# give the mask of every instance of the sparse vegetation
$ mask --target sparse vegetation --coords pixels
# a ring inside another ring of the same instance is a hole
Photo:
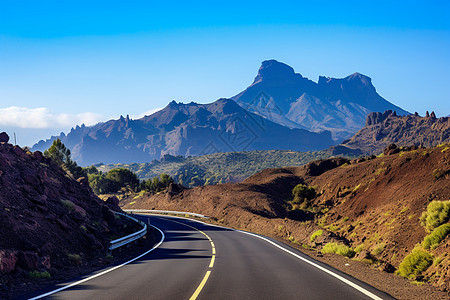
[[[410,254],[406,256],[400,264],[397,273],[403,277],[412,278],[419,275],[427,269],[433,262],[433,256],[426,251],[422,250],[416,247]]]
[[[427,210],[423,212],[420,218],[421,224],[426,228],[428,232],[430,232],[441,225],[449,221],[450,215],[450,200],[445,201],[433,201],[428,204]]]
[[[376,245],[372,251],[372,254],[375,256],[380,255],[384,250],[386,245],[384,244],[386,243],[380,243]]]
[[[436,169],[434,170],[433,170],[432,174],[435,179],[438,180],[442,178],[448,174],[450,173],[450,170]]]
[[[80,265],[82,261],[81,256],[78,254],[67,254],[67,258],[68,258],[70,263],[73,265]]]
[[[188,187],[203,185],[211,185],[228,182],[235,182],[240,181],[264,169],[288,166],[300,166],[312,161],[329,157],[331,155],[326,151],[306,152],[279,150],[260,150],[256,151],[245,151],[226,153],[218,153],[200,156],[187,157],[166,155],[160,160],[155,160],[150,163],[142,163],[106,165],[97,165],[99,169],[105,172],[114,168],[126,168],[136,173],[141,180],[147,180],[164,173],[169,174],[176,182]]]
[[[316,238],[323,235],[323,231],[324,230],[320,229],[316,231],[311,235],[310,240],[312,242],[314,242]]]
[[[35,270],[28,273],[29,277],[37,279],[50,279],[51,277],[50,273],[47,271],[40,272],[40,271]]]
[[[316,197],[316,192],[314,188],[313,187],[309,187],[303,184],[297,184],[292,191],[293,199],[290,203],[294,205],[299,205],[300,209],[304,209],[310,207],[311,203],[310,202],[312,199]]]
[[[425,237],[423,243],[422,241],[422,246],[426,249],[433,249],[438,246],[440,242],[446,238],[446,237],[450,232],[450,224],[446,223],[441,225],[433,230],[429,235]]]
[[[321,252],[324,253],[332,253],[352,258],[356,253],[354,250],[347,246],[342,244],[332,243],[328,243],[322,248]]]
[[[73,211],[75,209],[75,205],[72,201],[63,199],[61,200],[60,201],[65,208],[70,211]]]

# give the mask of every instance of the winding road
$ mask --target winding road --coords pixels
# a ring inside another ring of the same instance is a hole
[[[161,230],[163,240],[157,248],[129,264],[118,267],[112,271],[99,271],[90,279],[58,292],[42,297],[44,299],[393,299],[390,296],[306,256],[300,252],[283,244],[261,236],[211,225],[182,218],[150,215],[151,224]],[[140,216],[143,221],[150,216]]]

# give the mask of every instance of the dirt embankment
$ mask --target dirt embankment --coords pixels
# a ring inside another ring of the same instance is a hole
[[[430,201],[450,200],[450,144],[434,148],[413,148],[403,152],[391,146],[384,157],[360,159],[350,161],[343,159],[333,159],[311,163],[305,166],[264,170],[240,183],[200,187],[178,191],[173,187],[167,192],[152,196],[124,199],[119,204],[125,208],[165,209],[197,212],[210,216],[219,223],[232,227],[251,231],[283,239],[312,250],[310,254],[315,255],[326,243],[333,242],[347,245],[357,252],[351,261],[352,271],[326,253],[321,259],[399,298],[407,299],[448,298],[450,274],[449,235],[429,252],[434,258],[434,264],[415,279],[417,287],[398,275],[390,274],[398,269],[400,263],[427,234],[419,219]],[[292,209],[292,189],[298,184],[313,187],[317,193],[306,209]],[[324,233],[312,242],[311,235],[319,229]]]
[[[112,210],[121,210],[114,201],[104,202],[94,195],[84,178],[77,181],[50,160],[37,151],[33,153],[7,143],[7,136],[2,136],[0,145],[0,298],[7,298],[14,295],[18,291],[24,291],[35,286],[37,281],[45,280],[39,284],[46,284],[45,279],[51,280],[69,272],[73,269],[81,270],[87,266],[104,258],[109,241],[117,236],[136,231],[136,223],[116,217]],[[74,277],[79,274],[71,272]]]

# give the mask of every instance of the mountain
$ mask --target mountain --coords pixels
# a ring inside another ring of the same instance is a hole
[[[365,126],[350,139],[340,145],[332,147],[334,154],[340,154],[358,151],[365,154],[380,154],[386,146],[394,143],[398,146],[408,146],[415,145],[419,147],[433,147],[443,143],[450,143],[450,117],[436,118],[434,111],[430,114],[426,111],[426,116],[422,117],[417,114],[405,116],[399,116],[390,110],[383,113],[375,112],[368,115]]]
[[[317,259],[323,259],[316,253],[325,252],[323,260],[330,264],[331,257],[325,249],[328,243],[337,243],[352,248],[347,251],[338,251],[354,259],[337,262],[334,266],[366,282],[384,275],[385,280],[374,280],[387,283],[378,287],[399,299],[441,299],[430,294],[414,294],[421,290],[411,291],[412,285],[396,276],[376,273],[376,269],[391,273],[401,268],[402,260],[409,264],[410,278],[421,282],[425,281],[447,292],[450,285],[450,261],[447,256],[450,250],[450,233],[446,230],[437,238],[438,232],[431,233],[421,223],[420,217],[424,211],[430,211],[429,218],[435,228],[446,222],[441,229],[448,228],[450,200],[450,143],[439,147],[406,151],[382,157],[361,158],[352,160],[337,158],[313,162],[301,167],[290,167],[265,170],[248,178],[241,183],[231,183],[196,187],[179,191],[172,190],[154,195],[131,195],[121,201],[122,209],[154,209],[188,211],[203,214],[225,226],[280,238]],[[428,260],[405,258],[423,245],[427,257],[437,258],[438,263]],[[293,197],[293,190],[299,183],[302,191],[313,190],[305,195],[306,199]],[[360,272],[354,270],[359,265],[368,267]],[[426,235],[431,244],[425,245]]]
[[[408,115],[408,112],[389,102],[378,94],[369,77],[359,73],[355,73],[342,79],[331,78],[320,76],[317,84],[297,73],[289,66],[275,60],[268,60],[263,62],[253,83],[242,92],[231,98],[246,109],[273,121],[291,128],[301,128],[314,131],[331,130],[334,140],[342,140],[350,137],[364,125],[365,118],[369,113],[390,110],[396,111],[400,115]]]
[[[66,135],[62,133],[59,137],[66,146],[72,150],[72,158],[82,165],[87,165],[97,163],[118,163],[149,162],[155,159],[159,159],[165,154],[186,156],[201,155],[222,152],[249,150],[273,150],[271,149],[306,151],[324,149],[334,144],[330,132],[313,133],[306,130],[297,128],[291,129],[278,124],[247,111],[230,99],[221,99],[209,104],[201,104],[193,103],[185,104],[172,101],[163,109],[151,115],[135,120],[123,117],[90,127],[78,126]],[[52,137],[33,146],[32,150],[43,150],[48,148],[56,137]]]

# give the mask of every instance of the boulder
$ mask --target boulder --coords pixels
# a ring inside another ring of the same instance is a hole
[[[5,132],[1,132],[0,135],[0,143],[8,143],[9,141],[9,137],[7,133]]]
[[[9,273],[15,270],[18,259],[17,251],[11,251],[1,250],[0,253],[0,271],[3,273]]]
[[[39,265],[39,269],[43,269],[48,270],[51,268],[50,257],[51,256],[44,256],[40,258]]]

